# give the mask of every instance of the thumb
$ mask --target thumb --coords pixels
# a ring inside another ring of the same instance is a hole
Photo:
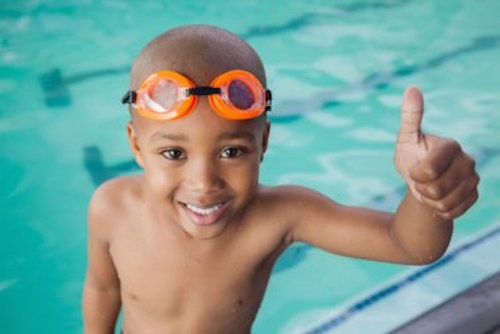
[[[405,90],[401,111],[401,123],[397,141],[405,143],[418,143],[422,134],[421,129],[421,125],[424,109],[424,102],[422,92],[415,86],[410,86]]]

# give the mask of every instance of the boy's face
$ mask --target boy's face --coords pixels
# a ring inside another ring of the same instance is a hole
[[[144,169],[148,199],[156,212],[161,212],[169,222],[174,222],[193,238],[212,239],[221,234],[228,224],[237,220],[257,191],[259,172],[259,166],[266,148],[270,125],[260,118],[244,121],[230,121],[219,116],[210,108],[206,97],[200,97],[197,107],[187,117],[174,121],[156,121],[137,116],[128,128],[130,144],[138,162]]]

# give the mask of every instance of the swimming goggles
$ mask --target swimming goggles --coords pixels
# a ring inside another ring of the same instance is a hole
[[[264,89],[258,79],[249,72],[242,70],[231,70],[216,77],[209,86],[197,86],[188,78],[176,72],[167,70],[154,73],[143,82],[138,90],[129,90],[121,100],[123,104],[129,104],[138,109],[139,114],[145,117],[156,120],[172,121],[186,116],[195,108],[198,101],[198,96],[207,96],[212,109],[219,115],[230,120],[244,120],[254,118],[271,109],[271,91]]]

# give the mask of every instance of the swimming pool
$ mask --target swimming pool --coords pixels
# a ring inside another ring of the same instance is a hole
[[[387,331],[499,269],[499,250],[490,244],[498,240],[500,221],[500,115],[497,111],[500,104],[500,23],[497,18],[500,4],[491,0],[482,1],[480,6],[474,1],[315,1],[273,2],[260,0],[199,2],[77,1],[0,2],[0,172],[0,203],[2,211],[0,239],[0,333],[81,333],[80,299],[86,260],[86,208],[90,194],[97,185],[110,177],[137,171],[127,147],[125,127],[128,115],[118,101],[128,85],[127,68],[146,40],[168,28],[187,23],[206,23],[220,25],[247,39],[262,56],[274,96],[270,149],[261,170],[263,184],[295,183],[312,187],[344,203],[392,210],[405,189],[392,166],[393,143],[399,124],[399,106],[404,88],[412,82],[422,88],[427,101],[423,128],[438,135],[455,137],[476,157],[481,178],[480,200],[466,216],[458,220],[447,260],[429,269],[348,259],[330,255],[301,243],[290,248],[277,263],[254,328],[255,333],[326,332]],[[420,309],[387,306],[394,298],[411,299],[416,286],[426,288],[433,297],[417,299]],[[434,275],[449,270],[452,274]]]

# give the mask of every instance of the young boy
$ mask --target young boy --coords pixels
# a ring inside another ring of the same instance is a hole
[[[396,144],[395,166],[408,184],[409,190],[395,214],[341,205],[315,191],[296,186],[267,187],[259,184],[259,167],[267,147],[270,127],[265,114],[271,103],[271,93],[267,91],[264,68],[257,54],[247,43],[225,30],[208,26],[186,26],[169,31],[157,37],[144,48],[132,66],[130,88],[123,101],[130,104],[131,120],[127,126],[130,146],[138,164],[144,169],[144,175],[123,177],[109,181],[95,191],[89,208],[88,270],[84,286],[83,305],[85,333],[113,333],[119,308],[123,306],[123,333],[249,333],[263,296],[273,265],[280,254],[294,241],[303,241],[336,254],[373,260],[424,265],[438,259],[446,249],[451,236],[453,219],[463,214],[478,198],[477,186],[479,181],[472,159],[466,155],[455,141],[421,133],[420,127],[423,111],[423,98],[418,88],[410,87],[404,94],[401,117],[402,121]]]

